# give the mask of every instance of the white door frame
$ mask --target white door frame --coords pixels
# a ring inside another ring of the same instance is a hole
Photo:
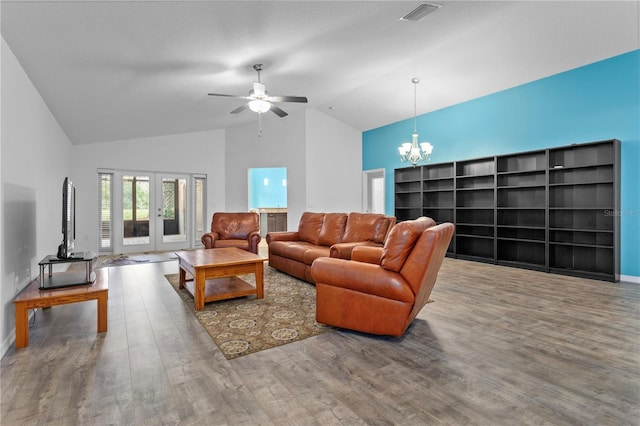
[[[382,179],[383,183],[382,188],[383,193],[382,196],[383,201],[382,212],[376,212],[386,214],[386,172],[384,168],[379,169],[363,170],[362,193],[363,198],[362,201],[362,212],[371,212],[372,208],[371,201],[372,203],[372,191],[373,187],[370,183],[375,179]]]
[[[113,253],[129,253],[168,250],[174,250],[192,247],[193,212],[191,210],[192,187],[193,183],[190,174],[170,173],[127,170],[118,170],[114,173],[113,194],[113,219],[112,224],[113,228]],[[133,244],[124,245],[123,218],[122,208],[123,198],[123,187],[122,182],[123,176],[149,176],[149,243]],[[162,187],[161,183],[163,177],[178,178],[184,178],[187,183],[186,195],[187,215],[185,219],[186,233],[186,241],[165,243],[162,242],[162,224],[163,218],[161,213],[162,199]]]

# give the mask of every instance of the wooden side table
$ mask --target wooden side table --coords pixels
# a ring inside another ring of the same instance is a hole
[[[46,290],[40,290],[39,279],[34,280],[17,295],[13,301],[15,308],[15,316],[16,338],[15,345],[16,349],[27,347],[29,343],[28,310],[36,308],[46,308],[59,305],[95,300],[97,301],[97,333],[107,332],[108,290],[108,268],[102,268],[95,271],[96,278],[93,284]]]

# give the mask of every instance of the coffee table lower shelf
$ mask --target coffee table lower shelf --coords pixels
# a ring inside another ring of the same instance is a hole
[[[210,302],[235,298],[252,295],[256,295],[256,287],[236,276],[232,276],[228,277],[207,279],[205,283],[204,299],[205,303]],[[195,284],[193,279],[191,280],[185,280],[184,287],[195,297]]]

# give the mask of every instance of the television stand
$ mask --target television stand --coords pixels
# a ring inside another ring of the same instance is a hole
[[[59,258],[55,255],[49,255],[39,262],[40,272],[39,277],[40,289],[45,290],[92,284],[95,280],[95,274],[93,267],[97,258],[96,254],[92,252],[84,252],[82,256],[75,256],[68,258]],[[78,272],[63,272],[54,274],[52,270],[53,265],[72,263],[78,263],[81,262],[85,263],[84,271]],[[47,269],[47,273],[45,275],[45,269]]]
[[[29,309],[35,309],[39,308],[46,309],[59,305],[96,300],[97,304],[97,333],[107,332],[108,320],[108,271],[106,267],[95,271],[95,282],[86,284],[82,286],[74,286],[65,288],[43,289],[39,287],[39,279],[35,279],[16,296],[13,301],[15,308],[15,332],[16,336],[15,345],[16,349],[27,347],[29,343],[29,336],[28,313]]]

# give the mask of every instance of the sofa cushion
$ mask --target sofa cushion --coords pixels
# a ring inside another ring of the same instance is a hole
[[[213,248],[227,248],[234,247],[249,251],[250,247],[249,246],[249,239],[228,239],[226,240],[215,240]]]
[[[389,224],[389,220],[385,215],[381,214],[351,212],[348,216],[346,227],[342,242],[346,243],[349,242],[370,241],[383,244],[386,236]]]
[[[398,223],[391,230],[387,238],[383,247],[381,259],[381,265],[384,269],[399,272],[416,242],[420,237],[423,231],[436,224],[431,218],[421,217],[417,219]]]
[[[344,232],[348,216],[343,213],[325,213],[323,223],[319,233],[318,244],[324,246],[330,246],[341,242]]]
[[[221,239],[247,239],[250,232],[259,230],[259,215],[256,213],[247,213],[243,212],[239,213],[225,213],[214,213],[212,221],[211,230],[217,232]]]
[[[307,265],[311,266],[314,260],[321,257],[329,257],[330,246],[316,246],[305,251],[303,258],[303,262]]]
[[[323,222],[325,214],[323,213],[318,213],[304,212],[301,217],[299,224],[298,232],[300,240],[308,242],[317,245],[320,231],[322,227]]]
[[[275,241],[270,244],[269,249],[270,253],[293,260],[300,262],[304,262],[305,252],[318,246],[307,242],[300,241],[296,242],[282,241]]]

